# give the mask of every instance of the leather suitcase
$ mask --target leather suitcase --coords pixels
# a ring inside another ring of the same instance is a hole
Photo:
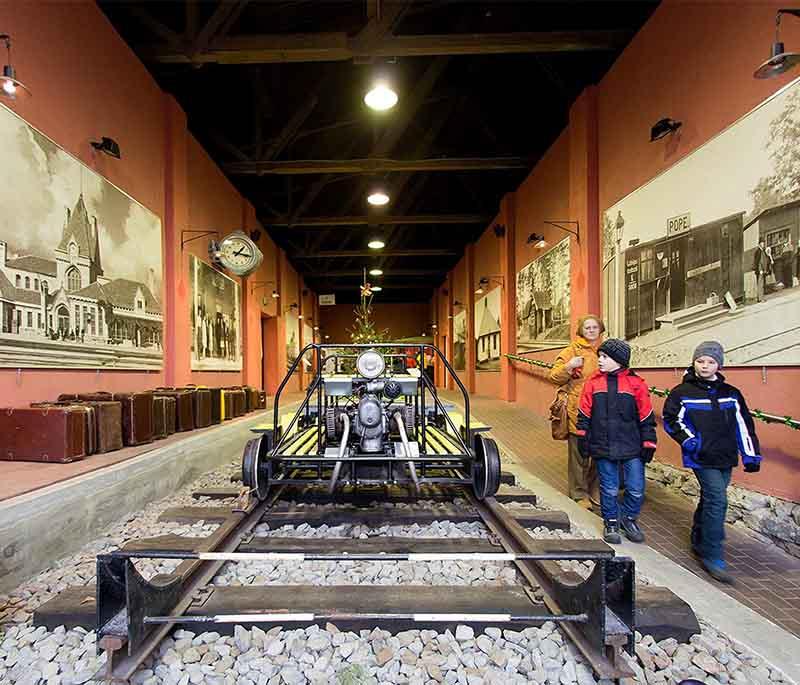
[[[187,389],[163,388],[157,388],[154,392],[156,395],[173,397],[176,401],[176,431],[181,432],[193,430],[195,426],[194,421],[194,405],[192,397],[192,391]]]
[[[0,460],[11,461],[15,460],[57,463],[67,463],[85,458],[86,413],[74,406],[49,406],[38,408],[0,408]]]
[[[239,417],[244,415],[246,410],[246,394],[241,386],[234,386],[226,389],[227,393],[227,398],[229,398],[232,404],[232,417]],[[226,405],[228,403],[226,398]]]
[[[258,407],[258,390],[251,386],[242,386],[245,393],[245,411],[249,413],[250,412],[255,411]]]
[[[77,396],[78,399],[82,401],[113,401],[113,397],[111,392],[99,391],[91,393],[79,393]]]
[[[211,394],[209,389],[204,387],[193,388],[193,400],[195,424],[195,428],[202,428],[210,426],[212,422]]]
[[[73,401],[58,401],[56,402],[35,402],[30,404],[30,407],[35,408],[60,407],[77,407],[82,413],[84,417],[84,437],[85,457],[96,453],[97,421],[96,408]]]
[[[163,396],[165,403],[165,423],[167,435],[173,435],[176,431],[176,407],[177,403],[174,397],[168,396]]]
[[[266,409],[266,396],[267,398],[266,392],[262,391],[258,392],[258,409]]]
[[[222,423],[222,389],[218,387],[214,387],[212,388],[208,388],[210,394],[211,410],[211,424],[214,425]]]
[[[126,393],[113,393],[113,400],[121,402],[122,410],[122,424],[123,442],[125,446],[145,444],[153,441],[153,393],[149,391]]]
[[[166,408],[167,400],[167,396],[154,395],[153,422],[154,429],[153,434],[154,439],[162,439],[167,437]]]
[[[235,400],[234,391],[226,388],[221,389],[221,417],[223,421],[232,419],[236,416],[235,411],[235,406],[236,402]]]
[[[58,395],[57,400],[58,402],[67,401],[73,401],[78,400],[78,394],[70,393],[63,393]],[[38,404],[43,404],[42,402]]]
[[[123,445],[122,424],[122,407],[120,401],[102,400],[85,400],[84,404],[94,407],[96,414],[96,425],[97,429],[96,440],[96,450],[99,454],[121,449]]]

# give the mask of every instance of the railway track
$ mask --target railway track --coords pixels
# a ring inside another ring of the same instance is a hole
[[[342,630],[372,629],[376,626],[394,633],[411,629],[457,630],[457,626],[519,630],[556,622],[599,678],[617,679],[633,674],[621,652],[633,649],[633,626],[685,639],[698,628],[692,611],[674,596],[652,595],[635,610],[633,561],[615,557],[613,549],[598,539],[534,539],[527,528],[570,529],[565,514],[536,508],[534,494],[505,484],[496,497],[480,502],[458,487],[425,488],[418,503],[396,491],[398,502],[375,501],[374,493],[348,492],[331,507],[317,488],[277,487],[267,501],[228,506],[237,488],[216,488],[195,493],[199,498],[219,500],[221,506],[180,507],[163,511],[161,521],[220,523],[212,535],[201,539],[170,535],[133,540],[119,550],[97,557],[97,587],[69,588],[39,608],[33,622],[53,630],[57,625],[98,627],[98,646],[108,654],[103,679],[112,682],[127,682],[176,626],[204,631],[231,632],[235,626],[298,626],[334,624]],[[220,585],[223,568],[241,564],[310,564],[340,564],[350,570],[359,564],[412,566],[443,564],[514,565],[517,583],[489,587],[405,584],[379,585]],[[389,526],[424,526],[436,520],[487,528],[488,536],[444,538],[375,536],[366,538],[264,536],[255,534],[260,527],[357,525],[374,530]],[[172,573],[145,580],[135,567],[141,558],[180,561]],[[586,561],[593,568],[583,576],[563,569],[564,563]]]

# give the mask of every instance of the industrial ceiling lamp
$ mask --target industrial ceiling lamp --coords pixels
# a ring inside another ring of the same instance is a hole
[[[785,52],[784,43],[780,41],[779,31],[780,32],[781,15],[788,14],[796,17],[800,17],[800,9],[779,9],[776,14],[775,42],[772,44],[770,58],[758,67],[754,73],[754,77],[758,79],[766,79],[781,75],[800,63],[800,54],[796,53],[789,53]]]
[[[371,291],[374,292],[378,292],[382,291],[382,287],[377,285],[371,287]]]
[[[373,238],[368,244],[368,248],[376,250],[383,249],[385,246],[385,242],[379,238]]]
[[[379,268],[374,268],[369,271],[369,275],[375,276],[379,276],[383,275],[383,270]]]
[[[376,186],[371,188],[367,197],[367,202],[373,206],[383,206],[389,203],[390,198],[384,187],[380,186]]]
[[[90,141],[91,146],[95,149],[117,159],[121,158],[120,148],[118,144],[114,139],[107,137],[101,137],[101,141]]]
[[[531,245],[535,248],[539,249],[543,249],[548,244],[543,235],[534,232],[529,235],[526,241],[526,244]]]
[[[398,101],[398,95],[387,81],[381,80],[375,81],[369,91],[365,94],[364,99],[365,104],[374,111],[383,112],[388,110],[394,107]]]
[[[20,81],[16,78],[16,74],[11,62],[11,39],[9,35],[5,34],[0,34],[0,43],[4,44],[6,48],[8,57],[8,63],[3,66],[2,73],[0,77],[0,95],[12,100],[15,100],[20,93],[27,93],[27,95],[32,95],[31,91]]]

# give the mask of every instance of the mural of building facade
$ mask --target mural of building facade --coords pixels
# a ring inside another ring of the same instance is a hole
[[[466,352],[467,326],[466,311],[463,310],[454,315],[453,320],[453,368],[457,371],[464,371],[466,367]]]
[[[191,280],[191,303],[192,347],[191,366],[192,370],[214,370],[233,371],[242,369],[241,332],[241,304],[239,283],[192,255],[189,261]]]
[[[603,219],[604,257],[604,313],[612,332],[629,340],[634,348],[634,363],[641,366],[683,366],[690,361],[692,349],[702,340],[717,339],[726,347],[726,363],[733,365],[780,365],[800,363],[800,289],[798,285],[800,222],[800,161],[795,152],[800,141],[800,82],[795,81],[680,162],[605,211]]]
[[[0,367],[25,367],[159,369],[163,362],[161,286],[162,277],[161,222],[159,218],[45,137],[8,109],[0,105],[0,139],[4,149],[0,169]]]
[[[569,339],[570,305],[570,238],[565,238],[545,253],[522,268],[517,274],[517,296],[516,305],[517,327],[517,350],[523,352],[566,343]]]
[[[501,289],[497,287],[475,302],[474,321],[476,352],[476,370],[500,371],[501,311]]]

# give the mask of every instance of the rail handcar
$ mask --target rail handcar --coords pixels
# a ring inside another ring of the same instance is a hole
[[[260,435],[248,441],[242,458],[243,482],[259,500],[266,499],[272,485],[326,484],[331,493],[346,486],[403,485],[419,493],[422,485],[469,485],[479,500],[496,494],[500,483],[500,458],[496,442],[484,434],[490,428],[469,418],[469,396],[460,379],[436,346],[425,344],[384,344],[365,345],[309,344],[298,355],[275,395],[272,424],[254,429]],[[427,353],[438,359],[463,396],[463,415],[441,401],[430,379],[408,360],[423,359]],[[279,402],[287,383],[305,355],[310,354],[315,372],[299,408],[282,416]]]

